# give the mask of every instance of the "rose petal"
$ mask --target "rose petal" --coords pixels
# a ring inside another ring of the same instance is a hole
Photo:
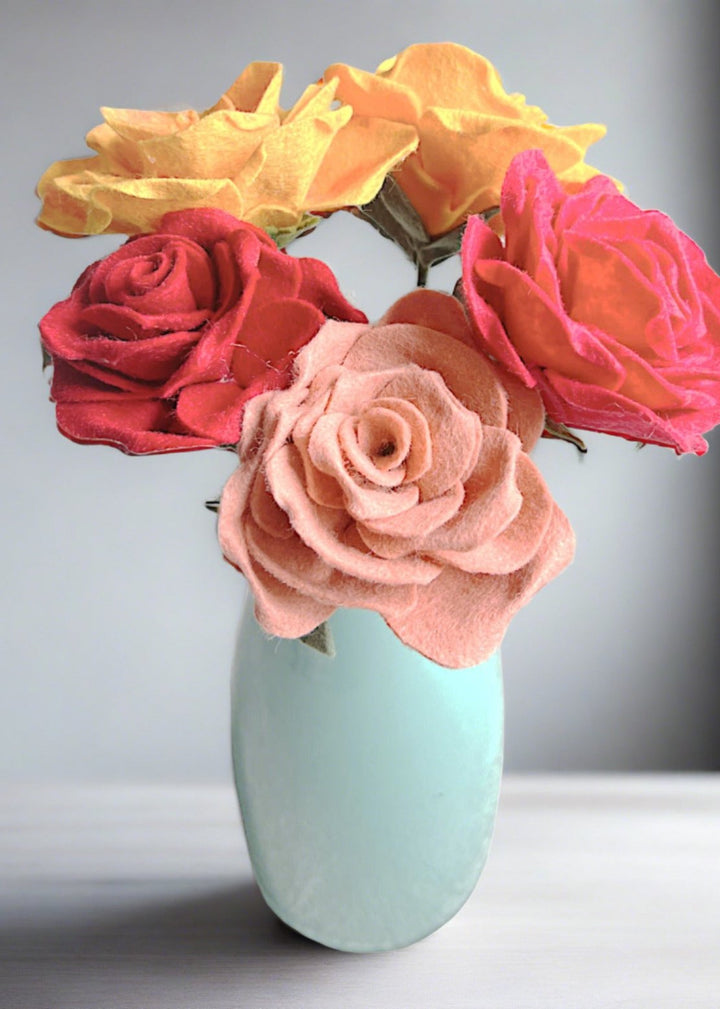
[[[445,568],[435,581],[419,591],[417,604],[407,616],[386,618],[388,624],[403,642],[437,663],[453,668],[475,665],[483,661],[497,650],[513,616],[539,589],[559,573],[571,560],[574,550],[574,537],[566,517],[555,506],[542,548],[528,565],[509,575],[485,575],[471,574],[451,567]]]
[[[338,515],[334,509],[325,509],[314,504],[305,493],[302,478],[302,465],[298,453],[289,445],[277,451],[266,461],[265,470],[270,489],[281,508],[288,514],[291,524],[305,543],[312,543],[313,550],[332,568],[350,576],[381,584],[425,584],[437,576],[439,570],[438,566],[419,557],[413,557],[399,563],[391,563],[346,545],[337,534],[348,525],[348,519]]]

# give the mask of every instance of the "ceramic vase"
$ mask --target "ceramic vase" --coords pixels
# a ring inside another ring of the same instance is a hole
[[[503,745],[503,699],[500,654],[473,668],[451,670],[437,665],[401,643],[376,613],[364,610],[338,610],[329,621],[337,653],[331,658],[298,641],[268,637],[255,621],[251,598],[242,617],[232,681],[232,733],[234,772],[244,828],[255,877],[267,904],[291,928],[320,943],[342,951],[365,952],[406,947],[439,928],[457,912],[473,891],[488,855],[500,789]]]

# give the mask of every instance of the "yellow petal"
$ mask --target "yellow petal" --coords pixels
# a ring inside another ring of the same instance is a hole
[[[46,192],[45,204],[38,219],[40,225],[61,234],[99,234],[105,232],[130,234],[154,231],[164,214],[179,207],[216,207],[242,218],[242,201],[234,185],[228,180],[160,179],[122,179],[89,171],[83,171],[76,174],[60,176]]]
[[[123,176],[141,174],[143,162],[139,150],[138,144],[127,140],[114,131],[108,124],[103,123],[91,130],[86,137],[86,142],[90,148],[98,152],[103,171],[114,173]],[[87,158],[84,167],[89,168],[88,162],[93,159]]]
[[[308,229],[309,221],[317,222],[318,218],[313,218],[309,215],[285,205],[274,205],[270,203],[256,205],[254,208],[244,210],[243,219],[266,231],[277,241],[283,244],[287,244],[291,236]]]
[[[102,107],[101,112],[106,123],[114,133],[127,140],[135,142],[173,135],[198,121],[199,117],[195,110],[188,109],[177,112],[149,111]],[[96,131],[90,131],[89,137]]]
[[[337,82],[332,81],[325,85],[313,84],[307,87],[298,101],[283,117],[283,124],[288,124],[299,118],[310,118],[317,115],[322,115],[330,110],[335,99],[337,88]]]
[[[325,71],[324,80],[338,80],[337,98],[350,105],[358,116],[382,118],[402,123],[411,124],[417,123],[422,111],[421,104],[412,91],[403,84],[342,64],[333,64]]]
[[[84,191],[79,180],[85,175],[88,181],[97,177],[92,171],[84,172],[79,167],[91,162],[98,162],[96,158],[70,160],[56,162],[48,168],[39,181],[37,191],[43,202],[36,222],[42,227],[62,235],[73,236],[103,232],[107,221],[94,219],[94,230],[90,230],[87,225],[92,209],[83,197]]]
[[[222,110],[232,110],[257,113],[265,115],[279,115],[279,101],[283,75],[283,68],[281,63],[256,61],[250,64],[221,97],[218,102],[204,113],[205,115]]]
[[[569,127],[563,127],[545,126],[544,128],[569,140],[576,145],[577,149],[581,152],[586,151],[587,147],[601,139],[606,135],[607,129],[604,125],[592,123]]]
[[[429,233],[434,237],[457,226],[470,213],[479,213],[499,204],[503,180],[512,158],[521,150],[541,148],[557,173],[569,172],[573,179],[585,151],[561,131],[493,116],[454,110],[429,109],[419,124],[421,158],[408,158],[396,178],[419,213]],[[595,170],[584,165],[583,171],[596,174]]]
[[[142,179],[124,180],[96,193],[94,199],[112,212],[114,227],[106,229],[129,234],[132,227],[137,232],[150,232],[156,229],[165,213],[181,208],[206,207],[224,210],[239,218],[243,216],[243,202],[240,193],[229,179],[216,179],[208,180],[187,178],[183,179]]]
[[[418,137],[414,126],[357,116],[353,116],[346,126],[337,133],[317,173],[307,196],[307,207],[312,211],[325,211],[347,206],[358,206],[370,202],[380,189],[387,174],[417,147]]]
[[[416,97],[422,108],[439,107],[508,115],[514,118],[529,119],[534,122],[544,121],[546,117],[542,110],[533,106],[527,106],[523,94],[506,94],[497,70],[486,58],[463,46],[453,43],[430,43],[410,46],[393,59],[381,64],[377,72],[380,77],[408,88]]]
[[[264,207],[284,207],[290,212],[295,212],[298,220],[306,206],[307,193],[334,137],[350,118],[353,111],[347,107],[327,112],[323,115],[299,119],[269,134],[248,164],[237,184],[245,193],[248,212]]]
[[[571,184],[598,173],[583,162],[587,147],[605,134],[604,127],[594,124],[558,128],[548,123],[544,110],[527,104],[523,95],[505,93],[499,74],[487,59],[454,42],[414,45],[379,66],[374,75],[338,63],[328,68],[324,78],[338,77],[338,99],[352,106],[357,117],[418,125],[419,148],[405,160],[395,176],[417,210],[433,238],[455,228],[471,212],[479,212],[497,204],[505,171],[514,155],[527,148],[542,148],[555,171]]]
[[[233,178],[239,173],[266,136],[278,127],[277,116],[222,110],[202,118],[189,128],[170,137],[145,141],[137,147],[141,161],[138,173],[148,177],[201,178]]]
[[[40,198],[44,198],[55,186],[57,179],[66,176],[74,176],[86,170],[90,172],[99,170],[101,161],[98,156],[56,161],[50,165],[43,174],[37,184],[36,191]]]
[[[105,170],[123,175],[135,175],[144,173],[144,163],[139,146],[145,141],[170,138],[197,122],[200,116],[193,110],[185,110],[177,113],[119,109],[104,107],[102,111],[105,122],[94,128],[86,136],[86,142],[89,147],[102,155],[102,165]]]

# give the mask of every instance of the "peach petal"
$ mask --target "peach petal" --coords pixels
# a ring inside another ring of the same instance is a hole
[[[279,541],[265,533],[257,526],[250,524],[246,527],[246,537],[252,554],[264,569],[279,581],[297,591],[311,596],[315,601],[328,606],[353,606],[376,609],[380,608],[399,617],[411,610],[415,604],[417,596],[417,585],[381,585],[347,575],[323,563],[297,536],[291,545]]]
[[[432,464],[432,445],[429,427],[426,419],[419,409],[412,402],[394,397],[380,397],[374,401],[377,407],[382,407],[392,410],[394,414],[405,420],[411,432],[411,443],[404,463],[406,482],[416,481],[427,472]]]
[[[457,485],[453,493],[421,505],[412,511],[412,524],[408,531],[405,522],[389,520],[364,524],[371,534],[367,539],[369,545],[376,545],[383,554],[391,548],[388,539],[403,539],[395,552],[399,555],[422,549],[427,555],[445,550],[468,552],[497,537],[517,516],[522,506],[522,498],[516,484],[516,470],[520,449],[518,439],[504,431],[485,427],[483,434],[483,450],[474,472],[463,486]]]
[[[255,478],[252,483],[249,498],[250,515],[259,528],[271,535],[282,540],[288,540],[294,533],[286,514],[277,504],[267,488],[264,477],[261,473],[256,473]]]
[[[404,423],[405,431],[400,431],[398,425],[392,425],[393,416],[388,410],[389,418],[378,417],[379,411],[369,411],[370,417],[366,414],[359,418],[345,417],[338,427],[339,446],[347,461],[360,476],[381,487],[395,487],[401,484],[404,478],[404,468],[400,468],[410,443],[410,433]],[[407,444],[404,453],[398,450],[398,444],[401,440]],[[392,466],[395,456],[394,468],[389,470],[381,464],[389,462]],[[392,454],[382,454],[386,445],[392,448]]]
[[[345,495],[337,482],[330,476],[316,469],[312,465],[308,465],[308,457],[300,449],[305,467],[305,477],[308,496],[318,505],[330,508],[345,509]]]
[[[379,326],[361,333],[347,354],[344,363],[347,368],[365,372],[412,366],[439,373],[448,387],[463,405],[479,415],[483,423],[504,427],[507,415],[507,401],[503,388],[498,383],[494,367],[484,355],[441,332],[411,324],[395,324],[388,326]]]
[[[363,372],[356,372],[343,364],[343,368],[333,378],[333,387],[328,406],[329,410],[347,414],[355,414],[360,412],[372,401],[382,395],[391,380],[402,375],[406,369],[394,367]]]
[[[419,592],[417,605],[407,616],[386,618],[388,625],[405,643],[439,664],[454,668],[475,665],[485,660],[498,648],[513,616],[539,589],[564,569],[573,557],[574,535],[567,519],[555,505],[541,548],[529,563],[514,573],[506,575],[481,575],[468,573],[454,568],[445,568],[438,578]]]
[[[538,389],[528,387],[516,377],[498,371],[499,378],[502,382],[508,394],[508,409],[507,428],[519,437],[524,451],[529,453],[535,445],[541,436],[545,426],[545,411],[541,395]]]
[[[333,477],[343,491],[347,510],[350,515],[358,520],[401,513],[415,506],[420,495],[416,486],[386,487],[363,479],[361,475],[354,475],[349,471],[338,440],[337,429],[345,418],[337,414],[325,414],[315,425],[308,446],[308,451],[312,464],[319,470]]]
[[[218,531],[219,541],[225,558],[245,575],[255,598],[255,611],[258,620],[267,632],[290,637],[298,637],[310,631],[329,616],[334,610],[317,602],[311,597],[298,593],[283,582],[275,578],[253,559],[249,551],[245,534],[246,523],[243,517],[247,506],[248,492],[256,472],[256,467],[250,465],[237,469],[227,481],[222,494],[218,517]]]
[[[461,507],[465,496],[465,491],[462,484],[458,482],[440,497],[419,504],[409,512],[386,519],[369,520],[358,524],[358,533],[369,548],[381,556],[390,558],[410,555],[416,552],[425,552],[424,537],[453,519]]]
[[[266,461],[265,471],[270,489],[279,505],[287,513],[293,527],[304,542],[312,545],[312,549],[333,568],[353,577],[388,585],[425,584],[437,576],[439,569],[437,565],[419,557],[408,558],[402,562],[391,562],[377,558],[345,545],[337,538],[339,519],[334,509],[325,509],[311,501],[305,491],[302,479],[302,461],[293,446],[285,446]],[[347,525],[347,518],[342,524]]]
[[[268,572],[292,588],[313,596],[316,600],[328,603],[332,602],[327,597],[323,598],[321,590],[328,585],[335,570],[301,539],[293,529],[290,540],[280,540],[250,520],[245,523],[245,536],[251,553]]]
[[[420,288],[399,299],[385,314],[377,324],[383,326],[398,323],[406,323],[421,326],[453,337],[473,349],[477,348],[468,319],[460,302],[455,298],[450,298],[442,292]]]
[[[297,357],[295,369],[295,382],[298,388],[308,389],[319,374],[333,365],[341,365],[360,334],[370,329],[365,323],[346,323],[328,320],[311,341]]]
[[[356,443],[365,456],[372,458],[376,469],[386,471],[403,464],[410,450],[412,439],[412,432],[409,424],[392,409],[376,404],[367,408],[361,415],[357,424],[357,436]]]
[[[520,510],[510,523],[494,538],[481,543],[473,549],[464,551],[452,550],[429,551],[429,556],[467,572],[500,575],[508,574],[529,563],[539,548],[551,519],[553,504],[548,488],[534,465],[525,455],[517,459],[516,486],[523,501]]]
[[[454,484],[468,475],[474,468],[480,448],[482,433],[481,421],[476,414],[466,409],[450,392],[440,375],[408,364],[385,388],[385,395],[405,399],[413,402],[426,418],[432,443],[433,466],[417,482],[423,501],[440,496]]]
[[[293,441],[299,453],[303,463],[306,489],[309,497],[317,504],[322,506],[341,509],[345,509],[345,494],[340,486],[333,476],[318,469],[313,463],[308,448],[309,436],[300,436],[296,428],[293,434]]]
[[[437,663],[451,668],[473,666],[490,656],[499,646],[509,621],[508,586],[498,587],[498,576],[473,575],[447,567],[438,578],[420,595],[413,611],[404,617],[384,617],[389,626],[403,642]]]
[[[335,607],[320,603],[314,598],[292,588],[266,571],[257,561],[248,557],[247,564],[240,569],[247,579],[255,600],[255,615],[258,622],[268,634],[281,637],[296,638],[307,634],[333,614]]]
[[[309,633],[332,615],[336,607],[322,603],[302,592],[298,592],[270,574],[257,562],[249,560],[248,567],[243,567],[242,571],[248,581],[255,600],[255,615],[258,622],[268,634],[286,638],[299,638]]]
[[[426,536],[423,541],[425,549],[429,551],[451,550],[464,552],[473,550],[497,537],[517,516],[522,506],[522,496],[517,485],[517,467],[521,454],[519,440],[508,432],[490,428],[483,428],[483,450],[474,472],[465,483],[465,501],[455,516]]]

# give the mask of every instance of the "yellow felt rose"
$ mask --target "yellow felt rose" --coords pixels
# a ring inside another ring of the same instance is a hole
[[[327,212],[367,202],[375,196],[389,170],[417,146],[417,132],[411,125],[353,114],[348,106],[335,107],[337,82],[311,85],[291,110],[283,111],[278,103],[283,71],[279,63],[252,62],[214,106],[206,111],[158,112],[103,108],[104,123],[90,131],[85,139],[95,156],[56,162],[41,177],[37,191],[43,202],[37,222],[43,227],[64,235],[153,232],[165,212],[197,207],[221,209],[276,234],[292,234],[311,220],[311,212]]]
[[[514,155],[525,149],[541,148],[560,181],[572,187],[599,173],[583,162],[587,147],[605,134],[605,128],[597,123],[563,128],[550,125],[542,109],[527,104],[523,95],[505,93],[498,73],[489,61],[461,45],[446,43],[414,45],[379,66],[374,75],[343,64],[334,64],[325,71],[324,81],[339,80],[337,99],[352,106],[356,116],[417,127],[420,140],[417,152],[408,157],[394,175],[422,219],[430,236],[439,236],[460,224],[469,214],[478,213],[498,205],[503,177]]]

